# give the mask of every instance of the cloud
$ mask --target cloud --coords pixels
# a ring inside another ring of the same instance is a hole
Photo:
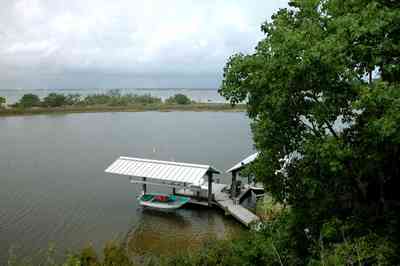
[[[23,0],[9,1],[5,0],[0,11],[0,70],[3,74],[0,78],[0,89],[9,89],[13,87],[68,87],[73,86],[112,87],[119,78],[119,84],[127,87],[170,86],[203,87],[217,87],[220,80],[222,69],[228,57],[235,52],[250,52],[261,38],[260,24],[271,16],[278,8],[286,6],[286,1],[267,1],[255,0],[251,1],[219,0],[148,0],[144,1],[124,0],[71,0],[67,1],[39,0]]]

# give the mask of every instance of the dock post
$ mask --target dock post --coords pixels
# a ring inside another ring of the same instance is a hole
[[[145,195],[147,191],[147,184],[144,183],[142,186],[143,192]],[[143,176],[143,182],[147,181],[146,180],[145,176],[144,178]]]
[[[237,173],[236,171],[232,171],[232,177],[231,192],[231,197],[233,200],[236,196],[236,179]]]
[[[207,174],[208,178],[208,205],[211,206],[212,202],[212,172],[208,172]]]

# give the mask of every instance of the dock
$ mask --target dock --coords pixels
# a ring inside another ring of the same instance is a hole
[[[238,203],[239,202],[235,203],[229,196],[229,194],[221,192],[214,195],[216,204],[226,212],[224,213],[231,215],[236,219],[246,226],[250,228],[250,225],[259,221],[259,217]]]
[[[259,217],[238,203],[241,198],[250,191],[250,188],[246,188],[241,194],[239,199],[232,199],[229,193],[225,190],[230,186],[226,184],[220,184],[214,183],[212,187],[213,201],[212,200],[213,205],[218,207],[224,211],[226,215],[230,215],[247,227],[249,227],[260,220]],[[200,194],[196,195],[193,191],[185,189],[181,189],[176,192],[176,195],[190,197],[191,199],[190,203],[203,206],[208,206],[207,201],[206,194]]]
[[[257,158],[258,152],[246,158],[228,170],[227,173],[232,173],[232,183],[229,185],[220,183],[213,178],[213,174],[221,174],[218,170],[209,165],[156,160],[121,156],[108,167],[105,172],[113,174],[128,176],[130,183],[142,185],[142,190],[144,194],[147,192],[147,185],[156,186],[162,186],[172,188],[172,193],[176,195],[184,196],[190,198],[189,203],[199,205],[210,208],[217,207],[223,210],[226,215],[230,215],[244,225],[249,227],[261,219],[239,203],[249,194],[255,197],[257,190],[263,192],[263,188],[252,187],[250,184],[254,183],[249,176],[247,184],[242,184],[237,178],[241,169],[242,169]]]

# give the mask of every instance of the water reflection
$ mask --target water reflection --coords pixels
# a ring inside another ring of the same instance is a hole
[[[132,229],[127,235],[126,242],[129,251],[134,255],[142,255],[146,253],[150,253],[154,255],[169,255],[196,249],[207,240],[216,238],[220,239],[236,234],[230,229],[235,228],[236,233],[244,228],[228,226],[226,223],[234,223],[234,221],[229,219],[221,219],[220,215],[224,214],[213,209],[189,207],[191,208],[181,209],[175,212],[166,212],[149,209],[141,209],[141,219]]]

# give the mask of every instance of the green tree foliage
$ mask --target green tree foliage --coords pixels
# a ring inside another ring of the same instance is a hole
[[[161,99],[157,97],[154,97],[149,94],[139,95],[133,94],[129,94],[121,95],[117,90],[113,90],[107,94],[98,94],[90,95],[86,96],[82,102],[82,104],[87,105],[102,105],[119,106],[123,106],[139,104],[156,104],[161,103]]]
[[[33,94],[24,94],[20,100],[17,104],[19,106],[23,108],[28,108],[40,106],[41,102],[39,97],[37,95]]]
[[[1,107],[6,103],[6,99],[4,97],[0,97],[0,107]]]
[[[59,107],[67,104],[67,98],[65,95],[56,93],[49,93],[43,100],[43,105],[47,107]]]
[[[82,96],[79,94],[68,94],[67,96],[66,94],[66,98],[65,101],[66,105],[78,105],[82,104]]]
[[[188,96],[178,93],[180,94],[175,94],[175,95],[170,97],[166,99],[166,103],[169,104],[178,104],[183,105],[190,104],[191,102],[190,98]]]
[[[295,249],[301,257],[307,258],[313,246],[317,251],[321,246],[320,239],[322,226],[333,219],[350,220],[358,225],[353,228],[364,228],[351,235],[355,239],[365,237],[371,230],[391,243],[398,245],[400,238],[400,194],[396,191],[400,185],[400,6],[397,1],[373,0],[294,0],[289,2],[290,8],[280,10],[272,18],[272,22],[263,24],[261,29],[267,36],[257,45],[255,53],[250,55],[236,54],[230,58],[224,70],[224,79],[219,92],[234,104],[243,101],[247,101],[248,113],[253,122],[252,129],[256,146],[261,153],[253,171],[275,198],[292,207],[295,224],[292,229],[293,243],[297,243]],[[339,232],[339,242],[346,240]]]

